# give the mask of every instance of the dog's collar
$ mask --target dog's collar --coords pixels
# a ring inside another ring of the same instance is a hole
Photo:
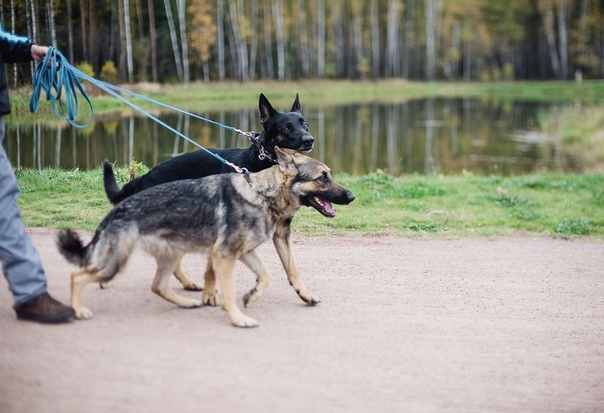
[[[255,132],[253,132],[253,136],[250,136],[249,138],[257,148],[259,152],[258,155],[258,159],[262,161],[263,160],[267,160],[274,164],[278,163],[276,159],[274,159],[270,153],[261,145],[258,139],[259,133]]]

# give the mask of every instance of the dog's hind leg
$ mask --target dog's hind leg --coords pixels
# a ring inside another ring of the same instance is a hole
[[[222,303],[222,309],[227,312],[228,315],[232,324],[238,327],[255,327],[258,325],[257,321],[250,317],[244,315],[237,306],[236,301],[236,294],[233,276],[233,270],[235,263],[235,259],[224,257],[220,257],[217,255],[213,255],[212,260],[212,265],[217,276],[221,287],[223,296]]]
[[[76,318],[81,319],[89,319],[93,317],[93,312],[88,308],[83,305],[81,295],[83,289],[86,284],[99,281],[96,276],[85,269],[82,269],[78,271],[74,271],[71,275],[71,307],[74,309]]]
[[[203,285],[195,281],[187,276],[182,269],[181,264],[182,258],[177,264],[174,273],[175,276],[180,282],[183,286],[185,290],[196,291],[203,291]]]
[[[200,307],[203,303],[199,300],[187,298],[175,293],[171,288],[169,284],[170,275],[174,272],[174,270],[179,263],[182,255],[179,256],[157,255],[156,260],[158,266],[156,274],[152,284],[152,291],[159,295],[166,300],[174,303],[181,307],[186,308]]]
[[[256,286],[243,297],[244,306],[246,307],[251,303],[258,301],[267,287],[270,281],[270,272],[258,254],[256,250],[252,250],[239,258],[244,264],[256,274],[257,278]]]
[[[204,276],[204,285],[202,297],[202,301],[204,305],[216,306],[219,304],[219,300],[216,289],[216,277],[212,263],[211,254],[208,254],[206,270]]]
[[[287,274],[289,282],[301,299],[309,305],[316,305],[321,301],[319,297],[313,296],[304,285],[300,277],[299,271],[294,256],[290,238],[290,229],[289,225],[278,226],[273,237],[273,242],[283,266]]]

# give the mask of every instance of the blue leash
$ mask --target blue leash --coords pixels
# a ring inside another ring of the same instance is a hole
[[[252,140],[256,137],[254,132],[245,132],[241,130],[154,100],[111,84],[96,79],[86,74],[70,64],[64,56],[53,47],[49,47],[45,59],[37,64],[34,74],[33,90],[30,102],[30,111],[36,114],[41,93],[44,90],[55,115],[60,119],[68,121],[72,126],[79,128],[86,128],[92,123],[94,116],[94,109],[92,103],[80,83],[80,79],[87,81],[141,113],[214,157],[224,164],[229,166],[239,173],[248,173],[247,169],[239,167],[207,149],[127,99],[120,94],[126,94],[204,121],[243,135]],[[78,97],[78,91],[84,98],[91,111],[90,120],[85,124],[79,124],[75,121],[80,105]]]

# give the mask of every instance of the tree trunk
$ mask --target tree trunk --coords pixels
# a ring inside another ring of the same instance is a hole
[[[67,19],[68,41],[68,52],[69,60],[73,65],[74,61],[74,39],[73,35],[72,12],[72,0],[66,0],[67,10]]]
[[[399,41],[398,37],[399,25],[399,20],[400,0],[389,0],[386,46],[385,73],[386,76],[394,77],[399,75],[400,62],[399,51]]]
[[[277,65],[278,80],[283,81],[285,78],[285,47],[284,43],[283,22],[283,0],[275,0],[273,3],[273,14],[275,25],[275,31],[277,46]]]
[[[379,19],[378,0],[371,0],[370,10],[371,20],[371,28],[372,50],[372,70],[373,78],[376,79],[379,77],[380,71],[380,49],[379,26]]]
[[[133,66],[132,45],[131,34],[129,6],[129,0],[123,0],[124,26],[125,41],[126,53],[126,60],[128,79],[128,83],[133,83]]]
[[[88,0],[80,0],[80,23],[82,50],[83,60],[88,62],[88,37],[87,39],[88,30],[86,22],[87,16],[88,15],[87,10]]]
[[[272,44],[271,19],[270,0],[264,0],[263,3],[263,25],[262,23],[264,39],[265,65],[261,65],[261,73],[264,78],[274,79],[274,68],[273,61]]]
[[[325,61],[325,46],[326,38],[325,15],[325,0],[318,0],[317,9],[317,77],[320,79],[324,77]]]
[[[406,12],[405,33],[404,46],[402,60],[402,76],[408,80],[412,75],[411,68],[411,64],[413,60],[413,55],[412,51],[415,46],[414,26],[415,10],[415,0],[409,0],[407,4]]]
[[[557,16],[558,28],[559,46],[560,68],[560,79],[564,80],[568,78],[568,36],[567,32],[566,11],[566,6],[564,0],[557,0]]]
[[[154,83],[158,82],[157,51],[157,36],[155,20],[154,7],[154,0],[148,0],[149,27],[150,33],[151,60],[151,66],[152,80]]]
[[[308,37],[306,7],[306,0],[298,0],[299,13],[300,45],[300,56],[302,71],[301,76],[306,79],[309,75],[310,69],[310,57],[308,45]]]
[[[436,58],[436,42],[438,38],[438,31],[440,23],[440,14],[442,10],[442,0],[426,0],[425,8],[426,30],[426,76],[428,80],[435,80]]]
[[[560,69],[560,62],[557,49],[554,30],[554,18],[551,1],[546,1],[544,5],[544,22],[548,47],[550,53],[550,57],[554,74],[556,77],[560,77],[561,70]]]
[[[219,80],[225,80],[225,61],[224,28],[224,1],[217,1],[217,43],[218,65]]]
[[[176,68],[177,73],[179,80],[183,81],[183,68],[177,39],[177,35],[171,8],[170,0],[164,0],[164,4],[166,12],[167,21],[170,33],[171,42],[173,51]]]
[[[258,0],[250,0],[251,4],[251,36],[249,59],[249,63],[248,67],[249,69],[248,80],[254,80],[256,73],[257,50],[258,48],[258,36],[259,32],[258,25]]]
[[[188,53],[188,45],[186,31],[186,18],[185,13],[186,9],[185,0],[177,0],[177,10],[179,22],[180,35],[182,54],[183,78],[185,83],[190,83],[190,71]]]
[[[47,5],[46,5],[48,16],[48,24],[50,31],[51,41],[51,45],[55,47],[57,46],[57,42],[56,29],[55,21],[54,2],[51,0],[47,0]]]

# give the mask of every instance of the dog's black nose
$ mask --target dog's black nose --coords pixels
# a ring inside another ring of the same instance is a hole
[[[354,194],[352,192],[348,191],[346,195],[346,197],[347,203],[351,203],[355,198]]]
[[[309,135],[305,136],[304,136],[302,140],[304,145],[307,146],[313,146],[315,141],[313,136]]]

